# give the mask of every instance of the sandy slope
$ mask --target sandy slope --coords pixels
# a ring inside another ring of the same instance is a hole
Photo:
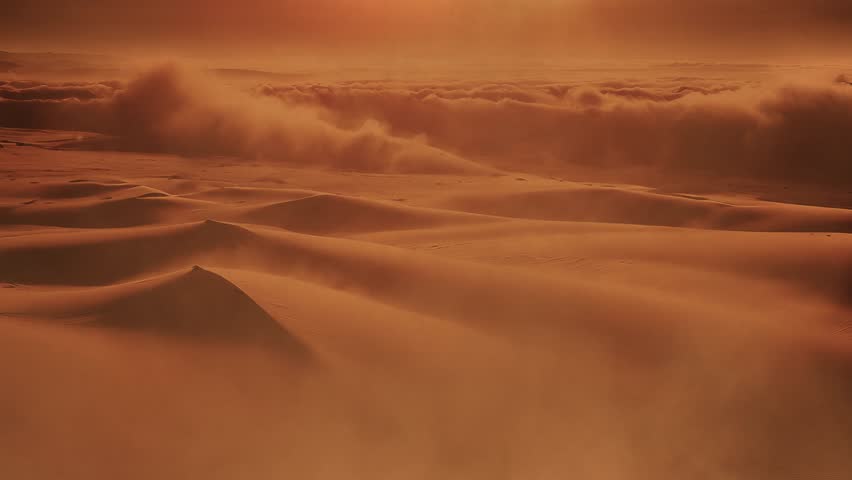
[[[449,208],[512,217],[551,220],[588,221],[719,229],[771,231],[805,231],[852,232],[852,212],[845,209],[820,208],[765,202],[743,202],[739,204],[713,200],[698,196],[654,193],[641,189],[626,189],[577,186],[555,190],[536,190],[520,192],[462,196],[447,199],[443,204]]]
[[[852,470],[848,454],[852,439],[852,235],[852,212],[841,205],[808,206],[759,200],[730,192],[698,195],[617,184],[580,183],[531,175],[401,175],[340,172],[162,155],[42,149],[62,134],[8,131],[0,152],[0,385],[0,473],[11,478],[534,478],[841,478]]]

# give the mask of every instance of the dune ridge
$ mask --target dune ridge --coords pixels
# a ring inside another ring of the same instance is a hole
[[[51,296],[38,291],[29,294],[35,296],[27,302],[14,302],[14,306],[22,306],[19,310],[3,313],[8,316],[49,320],[71,325],[122,332],[132,332],[193,342],[213,342],[221,344],[244,344],[270,348],[290,355],[295,359],[308,356],[307,349],[276,320],[235,285],[219,275],[196,265],[189,269],[132,282],[102,287],[67,290]]]
[[[532,219],[607,222],[714,229],[767,231],[803,231],[852,233],[852,212],[847,209],[809,207],[767,202],[738,205],[708,199],[660,194],[646,191],[612,188],[586,187],[560,190],[531,191],[512,194],[471,195],[448,199],[440,205],[450,208],[485,214]]]
[[[188,267],[193,260],[218,252],[226,256],[238,250],[241,246],[254,241],[255,234],[241,227],[213,221],[205,221],[197,223],[171,226],[130,228],[113,230],[108,232],[96,231],[57,232],[43,236],[34,242],[30,239],[22,241],[17,237],[2,239],[1,254],[5,267],[0,274],[5,282],[18,283],[88,285],[106,284],[131,278],[146,272],[166,270],[176,265]]]
[[[256,208],[234,214],[231,218],[244,223],[252,223],[279,227],[299,232],[324,234],[335,233],[357,233],[367,231],[425,228],[451,224],[470,223],[483,223],[496,220],[483,216],[396,205],[370,200],[326,194],[318,194],[302,198]]]
[[[279,348],[296,356],[306,355],[305,348],[274,319],[237,287],[222,277],[198,266],[193,266],[189,272],[180,272],[164,279],[146,284],[144,289],[125,293],[105,303],[95,312],[84,312],[94,317],[84,325],[111,329],[151,332],[155,334],[213,340],[223,342],[245,342]]]

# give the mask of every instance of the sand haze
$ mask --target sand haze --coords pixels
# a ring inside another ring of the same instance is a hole
[[[0,380],[0,477],[19,479],[565,479],[831,479],[852,476],[852,135],[852,9],[843,1],[438,0],[340,0],[127,2],[43,0],[8,7],[0,19]]]

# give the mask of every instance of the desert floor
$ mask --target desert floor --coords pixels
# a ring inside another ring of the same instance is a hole
[[[842,186],[814,193],[801,187],[756,184],[644,183],[615,171],[560,172],[549,175],[494,171],[457,175],[360,173],[213,157],[189,158],[161,154],[54,149],[74,132],[3,129],[0,134],[0,472],[4,478],[122,479],[263,478],[483,479],[846,478],[852,469],[852,196]]]

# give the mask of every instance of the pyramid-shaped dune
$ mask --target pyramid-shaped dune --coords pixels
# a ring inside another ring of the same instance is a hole
[[[136,284],[133,288],[107,301],[92,312],[93,319],[87,325],[211,342],[255,344],[284,349],[288,352],[303,355],[307,352],[305,347],[250,297],[236,286],[221,276],[196,265],[191,270]]]

